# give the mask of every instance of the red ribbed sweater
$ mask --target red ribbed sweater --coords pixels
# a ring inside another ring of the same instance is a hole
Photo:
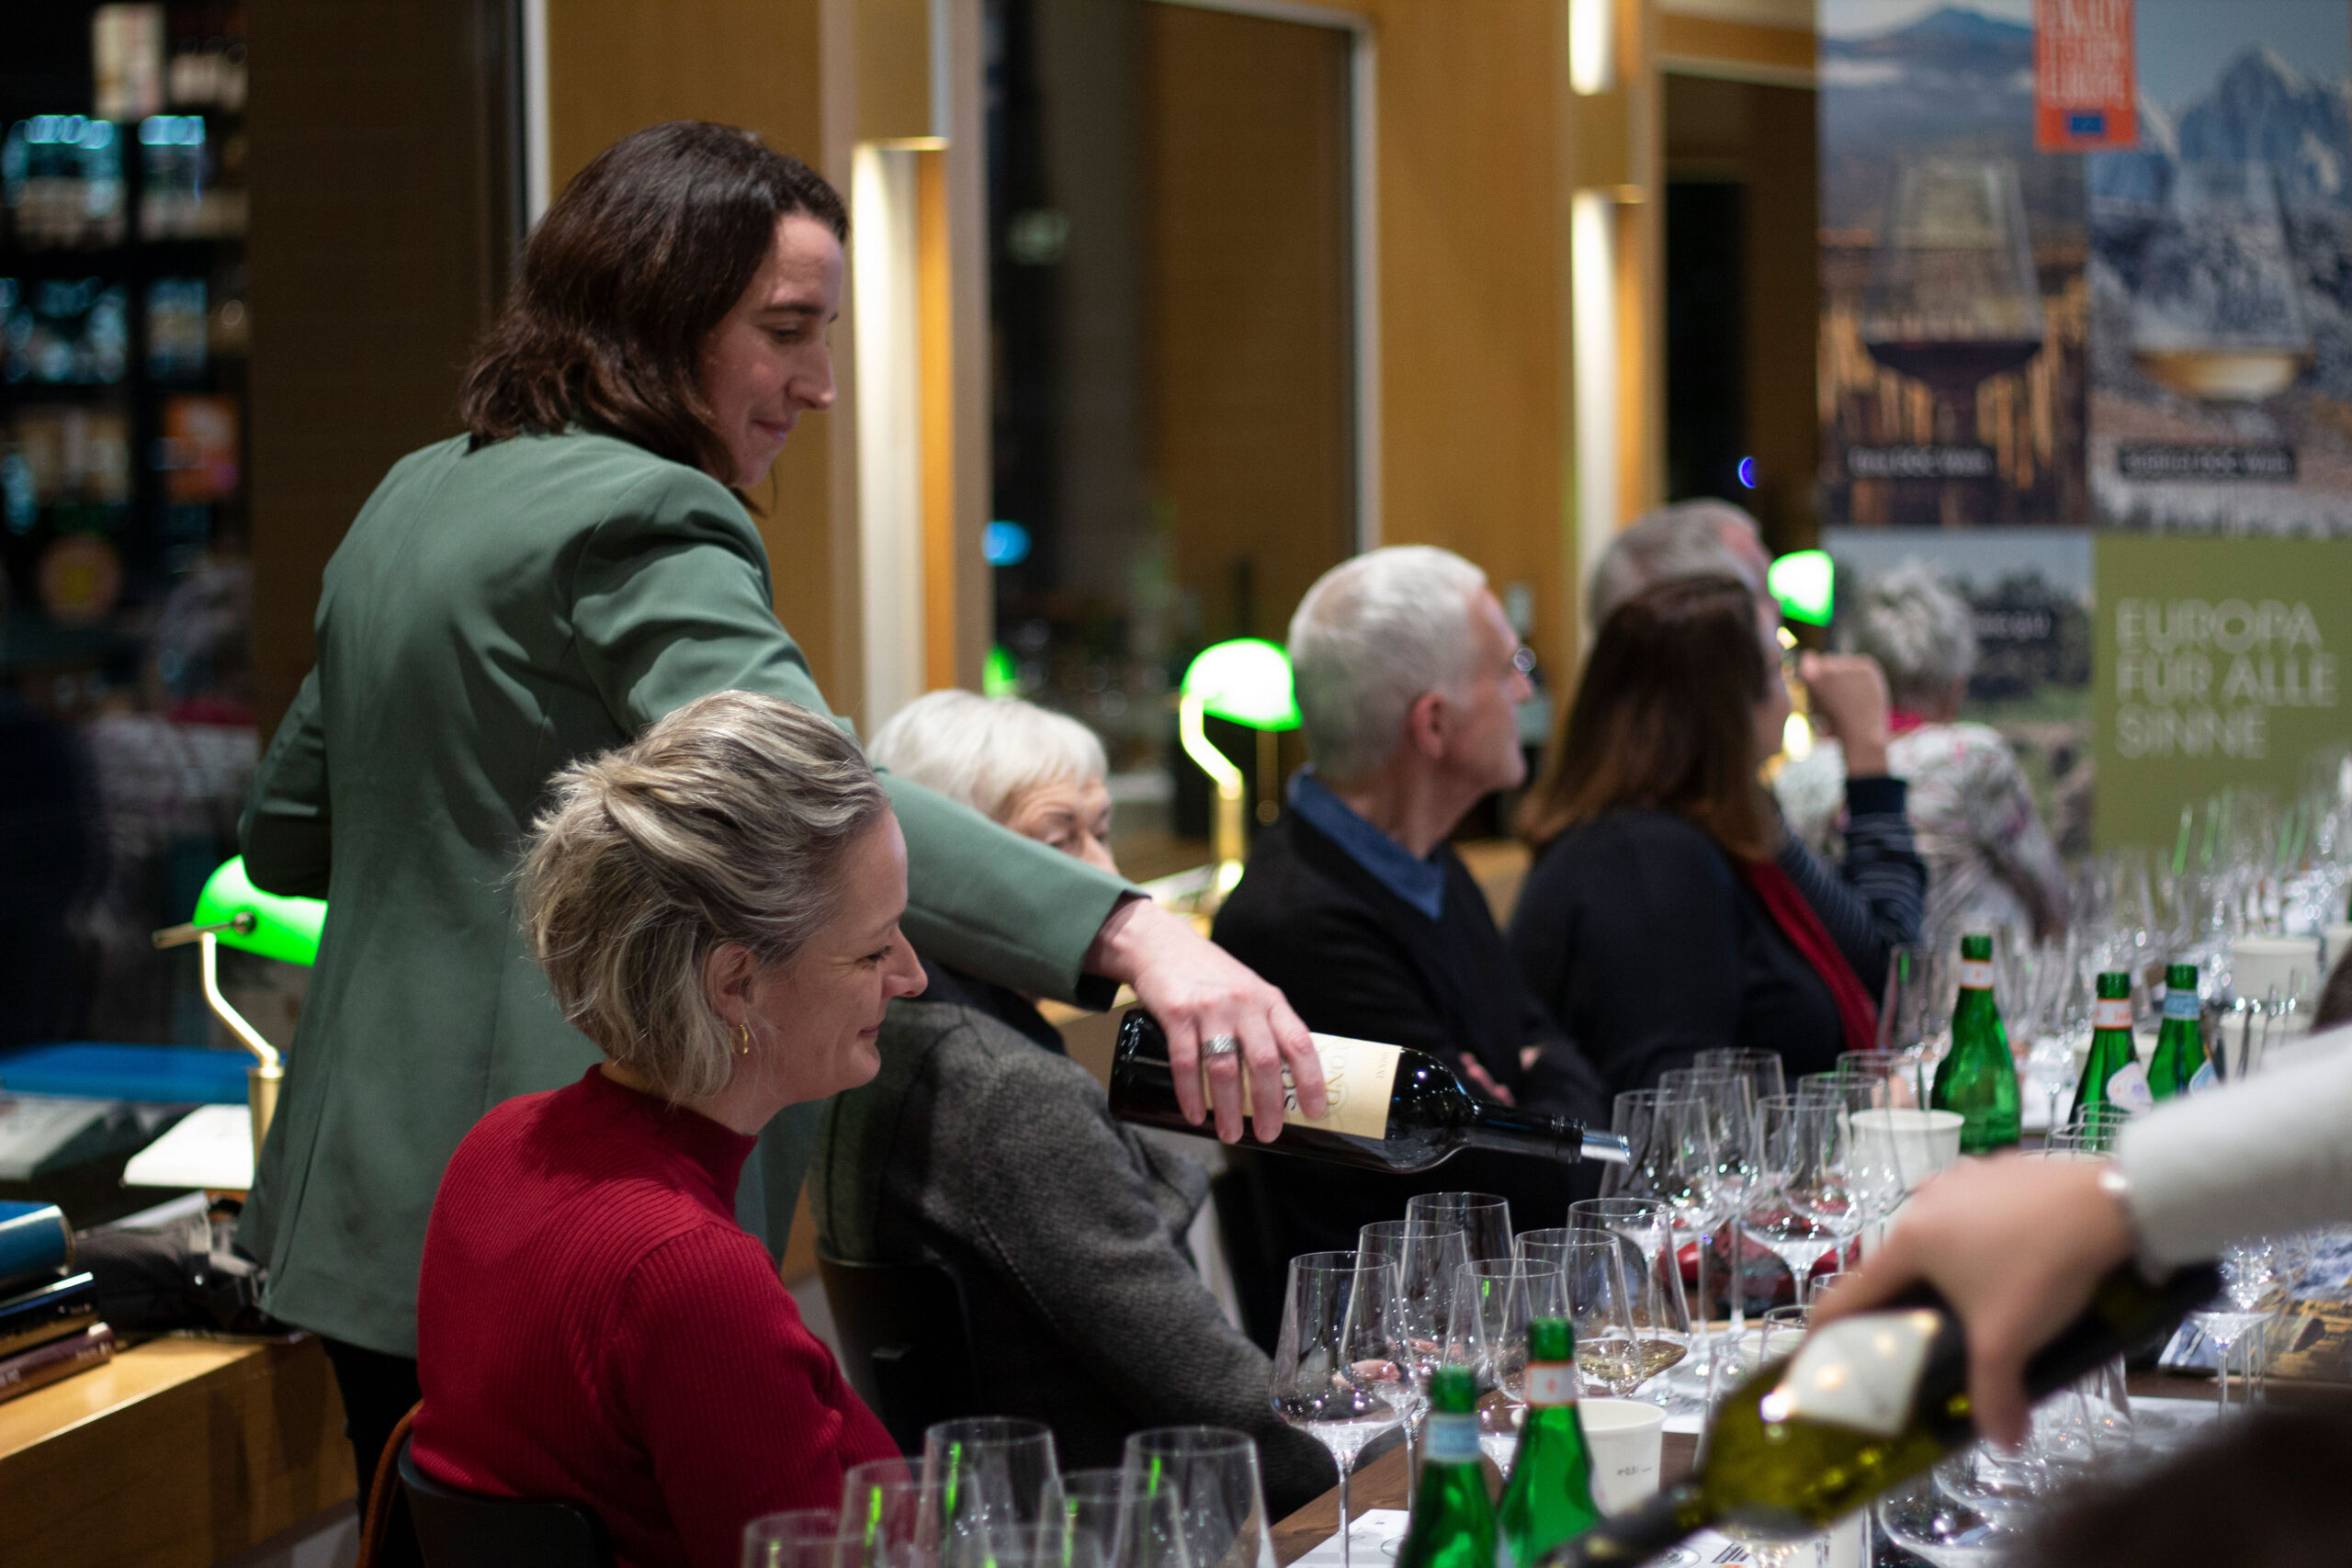
[[[898,1451],[886,1431],[843,1381],[828,1349],[808,1333],[763,1246],[734,1223],[734,1197],[742,1165],[756,1142],[701,1115],[624,1088],[593,1069],[573,1086],[499,1104],[464,1139],[445,1172],[427,1230],[418,1293],[419,1373],[424,1397],[412,1444],[421,1468],[451,1484],[489,1495],[571,1498],[595,1509],[627,1564],[735,1568],[743,1523],[768,1511],[837,1505],[845,1468]]]

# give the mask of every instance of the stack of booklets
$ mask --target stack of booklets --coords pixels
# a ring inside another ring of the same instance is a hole
[[[64,1214],[53,1204],[0,1201],[0,1402],[9,1399],[109,1359],[117,1346],[113,1332],[99,1317],[96,1286],[92,1273],[75,1270],[74,1235]]]

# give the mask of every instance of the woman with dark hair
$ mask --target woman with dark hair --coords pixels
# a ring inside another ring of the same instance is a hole
[[[269,1266],[268,1309],[324,1337],[344,1394],[363,1492],[389,1430],[415,1399],[416,1271],[436,1181],[461,1137],[494,1104],[575,1080],[598,1052],[551,999],[516,919],[511,880],[519,844],[553,774],[709,693],[738,687],[829,712],[801,653],[773,613],[769,556],[739,493],[760,481],[801,416],[834,401],[826,333],[842,296],[846,215],[836,192],[803,165],[729,127],[679,121],[635,133],[597,156],[553,203],[527,243],[514,291],[464,382],[464,434],[402,458],[370,498],[326,569],[315,622],[317,660],[264,758],[242,834],[250,874],[265,889],[327,897],[333,906],[242,1238]],[[1246,1110],[1263,1138],[1280,1129],[1285,1060],[1315,1113],[1324,1098],[1307,1034],[1275,991],[1119,879],[1013,834],[914,784],[885,778],[909,855],[908,938],[967,972],[1031,993],[1103,1005],[1122,979],[1170,1027],[1188,1111],[1238,1139]],[[771,1123],[742,1201],[752,1229],[779,1244],[808,1157],[819,1106],[802,1103]]]
[[[1790,706],[1772,626],[1737,579],[1707,577],[1660,583],[1621,605],[1604,623],[1520,819],[1536,857],[1513,914],[1511,942],[1532,987],[1617,1092],[1645,1087],[1711,1046],[1776,1050],[1792,1076],[1833,1066],[1838,1053],[1875,1043],[1873,998],[1812,900],[1835,895],[1866,902],[1891,923],[1916,925],[1923,873],[1904,821],[1904,784],[1883,774],[1887,704],[1883,681],[1869,660],[1806,655],[1802,671],[1816,706],[1833,713],[1857,760],[1849,781],[1849,874],[1862,895],[1842,894],[1832,878],[1802,888],[1784,867],[1785,831],[1758,770],[1778,750]]]

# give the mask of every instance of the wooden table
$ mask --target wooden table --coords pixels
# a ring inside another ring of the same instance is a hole
[[[1351,1518],[1374,1508],[1400,1509],[1409,1505],[1404,1448],[1397,1442],[1375,1458],[1366,1461],[1351,1479],[1350,1500]],[[1283,1568],[1336,1533],[1337,1490],[1326,1494],[1275,1525],[1272,1534],[1276,1562]],[[2217,1393],[2211,1378],[2158,1373],[2134,1374],[2129,1381],[2129,1392],[2135,1398],[2161,1397],[2212,1400]],[[1665,1433],[1661,1461],[1661,1484],[1670,1484],[1688,1474],[1696,1458],[1697,1439],[1692,1434]],[[2310,1391],[2272,1383],[2273,1397],[2311,1397]]]
[[[356,1491],[352,1457],[332,1371],[317,1338],[270,1344],[165,1337],[134,1346],[105,1364],[0,1404],[0,1563],[56,1568],[205,1568],[351,1499]]]

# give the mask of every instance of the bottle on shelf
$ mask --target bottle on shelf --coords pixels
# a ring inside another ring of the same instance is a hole
[[[1953,1013],[1951,1047],[1937,1070],[1930,1095],[1931,1109],[1959,1112],[1963,1118],[1960,1146],[1962,1154],[1979,1154],[2016,1145],[2021,1138],[2020,1095],[2017,1071],[1993,991],[1992,937],[1980,934],[1962,937],[1958,998]]]
[[[2196,965],[2173,962],[2165,970],[2165,987],[2159,1034],[2148,1066],[2149,1089],[2155,1101],[2209,1088],[2214,1077],[2204,1043],[2198,988],[2198,975]]]
[[[1526,1409],[1509,1481],[1498,1508],[1498,1524],[1511,1561],[1501,1568],[1534,1568],[1547,1553],[1592,1528],[1601,1516],[1592,1495],[1592,1463],[1577,1407],[1578,1384],[1572,1325],[1564,1318],[1536,1317],[1529,1323]]]
[[[1546,1568],[1579,1568],[1646,1562],[1702,1529],[1729,1523],[1754,1536],[1794,1540],[1815,1535],[1973,1438],[1963,1327],[1942,1300],[1923,1290],[1908,1306],[1844,1319],[1813,1332],[1792,1358],[1762,1368],[1730,1393],[1715,1416],[1694,1474],[1635,1509],[1606,1519],[1550,1555]],[[2221,1287],[2220,1272],[2209,1263],[2184,1268],[2155,1286],[2127,1263],[2101,1280],[2088,1307],[2027,1363],[2025,1387],[2038,1400],[2115,1358],[2162,1341],[2188,1314],[2207,1304]]]
[[[2125,1114],[2138,1114],[2153,1108],[2148,1075],[2138,1060],[2132,1028],[2130,974],[2121,970],[2099,973],[2096,978],[2092,1042],[2070,1112],[2070,1122],[2083,1122],[2087,1111],[2096,1118],[2099,1108],[2108,1107]]]
[[[1477,1390],[1468,1368],[1451,1364],[1438,1369],[1430,1379],[1430,1409],[1424,1430],[1425,1454],[1405,1537],[1396,1557],[1397,1568],[1497,1568],[1497,1520],[1488,1494],[1478,1440]]]
[[[1622,1165],[1629,1158],[1624,1139],[1588,1129],[1578,1121],[1521,1111],[1475,1098],[1440,1059],[1419,1050],[1317,1033],[1314,1037],[1329,1100],[1324,1116],[1309,1120],[1297,1108],[1295,1092],[1287,1093],[1283,1131],[1266,1149],[1395,1173],[1426,1170],[1469,1146],[1571,1161],[1589,1159]],[[1166,1035],[1158,1021],[1141,1010],[1131,1010],[1122,1021],[1109,1082],[1109,1109],[1120,1120],[1189,1134],[1203,1130],[1184,1119],[1176,1096]]]

